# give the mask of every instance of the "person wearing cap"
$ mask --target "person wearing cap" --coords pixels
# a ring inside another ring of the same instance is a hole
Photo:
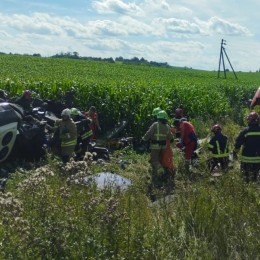
[[[15,103],[21,106],[24,110],[26,114],[30,114],[31,113],[33,108],[32,103],[33,99],[32,101],[32,94],[30,90],[25,90],[22,95],[22,96],[16,99]]]
[[[83,115],[77,108],[70,108],[71,116],[77,127],[77,144],[75,148],[76,158],[80,159],[80,158],[84,156],[89,147],[90,139],[93,133],[91,127],[90,129],[91,120]]]
[[[75,147],[77,143],[77,130],[76,125],[72,119],[70,109],[66,108],[61,112],[61,116],[62,118],[57,120],[54,124],[58,127],[58,131],[60,143],[60,153],[63,163],[67,163],[73,155]]]
[[[228,138],[227,136],[222,134],[222,127],[218,124],[216,124],[212,126],[211,131],[214,135],[210,140],[208,144],[208,148],[212,153],[212,159],[209,160],[209,167],[211,173],[217,165],[220,164],[222,170],[225,171],[227,170],[229,161],[229,145]]]
[[[188,174],[190,173],[190,167],[192,163],[192,157],[194,152],[197,148],[197,137],[195,129],[191,122],[186,121],[186,118],[182,118],[180,119],[175,119],[174,121],[174,125],[176,128],[180,133],[180,140],[176,145],[177,147],[183,151],[184,151],[185,163],[185,169]]]
[[[170,127],[167,123],[168,121],[168,117],[167,113],[163,110],[161,110],[157,115],[157,121],[153,123],[145,134],[142,138],[142,140],[146,142],[149,141],[150,143],[150,162],[152,169],[152,182],[155,186],[160,187],[161,185],[162,178],[161,178],[164,173],[164,169],[161,163],[162,155],[163,152],[166,148],[166,141],[169,140],[173,140],[173,136],[171,132]]]
[[[234,149],[233,153],[234,159],[237,159],[237,154],[240,150],[242,146],[241,159],[241,170],[242,176],[247,183],[251,181],[256,182],[259,174],[260,168],[260,137],[259,114],[256,112],[250,112],[247,117],[247,122],[248,126],[241,131],[237,137],[235,141]]]

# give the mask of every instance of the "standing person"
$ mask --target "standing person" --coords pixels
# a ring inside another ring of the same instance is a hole
[[[77,130],[76,125],[71,118],[70,109],[67,108],[62,111],[61,115],[62,119],[58,119],[56,122],[56,126],[58,126],[59,135],[61,151],[61,156],[63,163],[67,163],[72,156],[77,142]]]
[[[242,146],[241,165],[241,171],[243,177],[247,183],[251,180],[256,182],[260,169],[260,133],[259,118],[259,114],[255,112],[251,112],[247,117],[248,126],[241,131],[236,139],[233,153],[236,160],[237,154]]]
[[[91,119],[92,120],[92,124],[91,122],[90,127],[93,133],[91,138],[92,140],[96,140],[97,138],[97,131],[101,131],[101,128],[99,122],[98,115],[96,107],[92,106],[91,106],[89,110],[90,111],[85,112],[85,116]]]
[[[91,119],[87,118],[76,108],[73,108],[69,111],[71,112],[71,116],[77,127],[77,144],[75,148],[76,156],[78,158],[79,158],[85,155],[85,152],[87,152],[89,148],[90,139],[92,135],[92,130],[90,129]]]
[[[180,142],[179,142],[175,145],[180,149],[184,151],[185,163],[185,168],[187,173],[189,174],[190,172],[190,166],[192,163],[192,156],[194,152],[197,148],[197,137],[194,126],[189,122],[188,121],[184,121],[181,119],[175,119],[174,124],[174,125],[177,129],[177,131],[180,131]]]
[[[212,159],[211,159],[209,164],[210,172],[212,172],[215,167],[219,164],[220,164],[222,171],[226,171],[228,167],[229,157],[229,147],[228,138],[227,136],[222,134],[222,128],[219,124],[215,124],[211,129],[211,131],[214,135],[210,140],[208,144],[208,148],[212,153]]]
[[[173,140],[173,137],[168,124],[167,125],[168,120],[168,116],[166,112],[163,110],[158,113],[157,118],[157,122],[154,122],[150,127],[143,137],[143,141],[149,141],[150,143],[150,148],[151,152],[150,157],[150,163],[152,167],[152,184],[155,186],[160,187],[162,183],[162,176],[164,173],[164,169],[161,163],[162,155],[162,154],[166,147],[166,141],[169,140]]]
[[[22,96],[16,99],[15,103],[21,106],[24,110],[26,114],[30,114],[31,113],[33,108],[32,103],[33,99],[32,101],[32,94],[30,90],[25,90],[22,95]]]

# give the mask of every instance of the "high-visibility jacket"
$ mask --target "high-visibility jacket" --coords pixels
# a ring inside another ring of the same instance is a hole
[[[221,158],[228,157],[229,155],[229,148],[228,137],[219,132],[220,133],[216,133],[210,140],[208,144],[208,148],[212,153],[212,157],[215,158]]]
[[[235,150],[237,153],[242,146],[242,153],[241,162],[253,164],[258,163],[260,164],[260,126],[256,124],[251,124],[243,130],[240,133],[236,139],[235,144]]]
[[[70,155],[73,153],[75,146],[77,142],[77,130],[76,125],[71,118],[70,119],[65,121],[61,119],[57,120],[56,123],[56,124],[59,128],[59,135],[61,142],[61,149],[62,154],[69,155]]]
[[[163,124],[163,123],[159,121],[153,123],[143,137],[143,140],[146,141],[150,141],[150,149],[157,149],[155,150],[165,149],[166,147],[166,140],[172,140],[173,138],[173,136],[170,130],[170,126],[167,124]]]
[[[83,116],[79,116],[75,118],[74,121],[76,124],[77,128],[77,132],[78,138],[79,136],[82,140],[86,140],[85,139],[92,136],[93,134],[93,132],[91,128],[90,127],[91,121],[92,123],[91,119],[86,118]]]

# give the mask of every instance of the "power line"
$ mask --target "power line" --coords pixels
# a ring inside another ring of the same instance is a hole
[[[226,40],[222,39],[221,42],[220,56],[219,60],[218,77],[219,79],[221,70],[221,64],[223,65],[223,69],[225,80],[226,78],[226,71],[224,57],[224,53],[229,63],[230,67],[231,67],[236,79],[238,79],[236,74],[230,61],[227,54],[225,49],[224,46],[225,44],[226,46]]]

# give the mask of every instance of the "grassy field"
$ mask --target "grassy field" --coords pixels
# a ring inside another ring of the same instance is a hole
[[[245,184],[240,175],[238,161],[233,162],[230,171],[218,177],[212,177],[205,166],[208,155],[206,148],[202,149],[199,164],[193,171],[192,182],[184,173],[184,157],[174,146],[174,161],[176,173],[175,188],[170,198],[165,196],[165,190],[157,190],[158,202],[152,203],[147,195],[150,167],[148,161],[149,155],[145,153],[141,155],[130,149],[120,150],[113,153],[109,162],[98,163],[91,160],[91,156],[80,162],[72,162],[65,166],[61,166],[60,161],[52,158],[26,168],[19,167],[10,177],[4,190],[0,195],[0,259],[164,259],[260,259],[260,225],[259,221],[260,203],[260,193],[259,184],[253,183]],[[252,97],[260,82],[260,73],[237,73],[238,80],[234,79],[232,74],[228,73],[228,79],[217,79],[217,72],[149,67],[63,59],[54,59],[34,57],[1,55],[0,87],[9,91],[11,96],[19,95],[24,89],[32,89],[36,95],[46,98],[58,98],[57,94],[62,90],[62,94],[71,87],[75,87],[77,91],[76,105],[85,110],[91,105],[96,105],[100,114],[100,120],[105,129],[126,118],[130,121],[126,133],[140,138],[149,125],[149,115],[154,107],[162,106],[170,115],[176,106],[182,103],[195,126],[201,139],[208,136],[211,124],[217,121],[223,123],[225,132],[229,137],[232,145],[237,134],[244,125],[244,116],[248,111],[243,105],[244,100]],[[83,178],[104,171],[113,172],[130,179],[133,184],[127,191],[110,187],[100,190],[94,185],[86,185],[82,183]],[[119,159],[128,161],[124,169],[119,163]]]

